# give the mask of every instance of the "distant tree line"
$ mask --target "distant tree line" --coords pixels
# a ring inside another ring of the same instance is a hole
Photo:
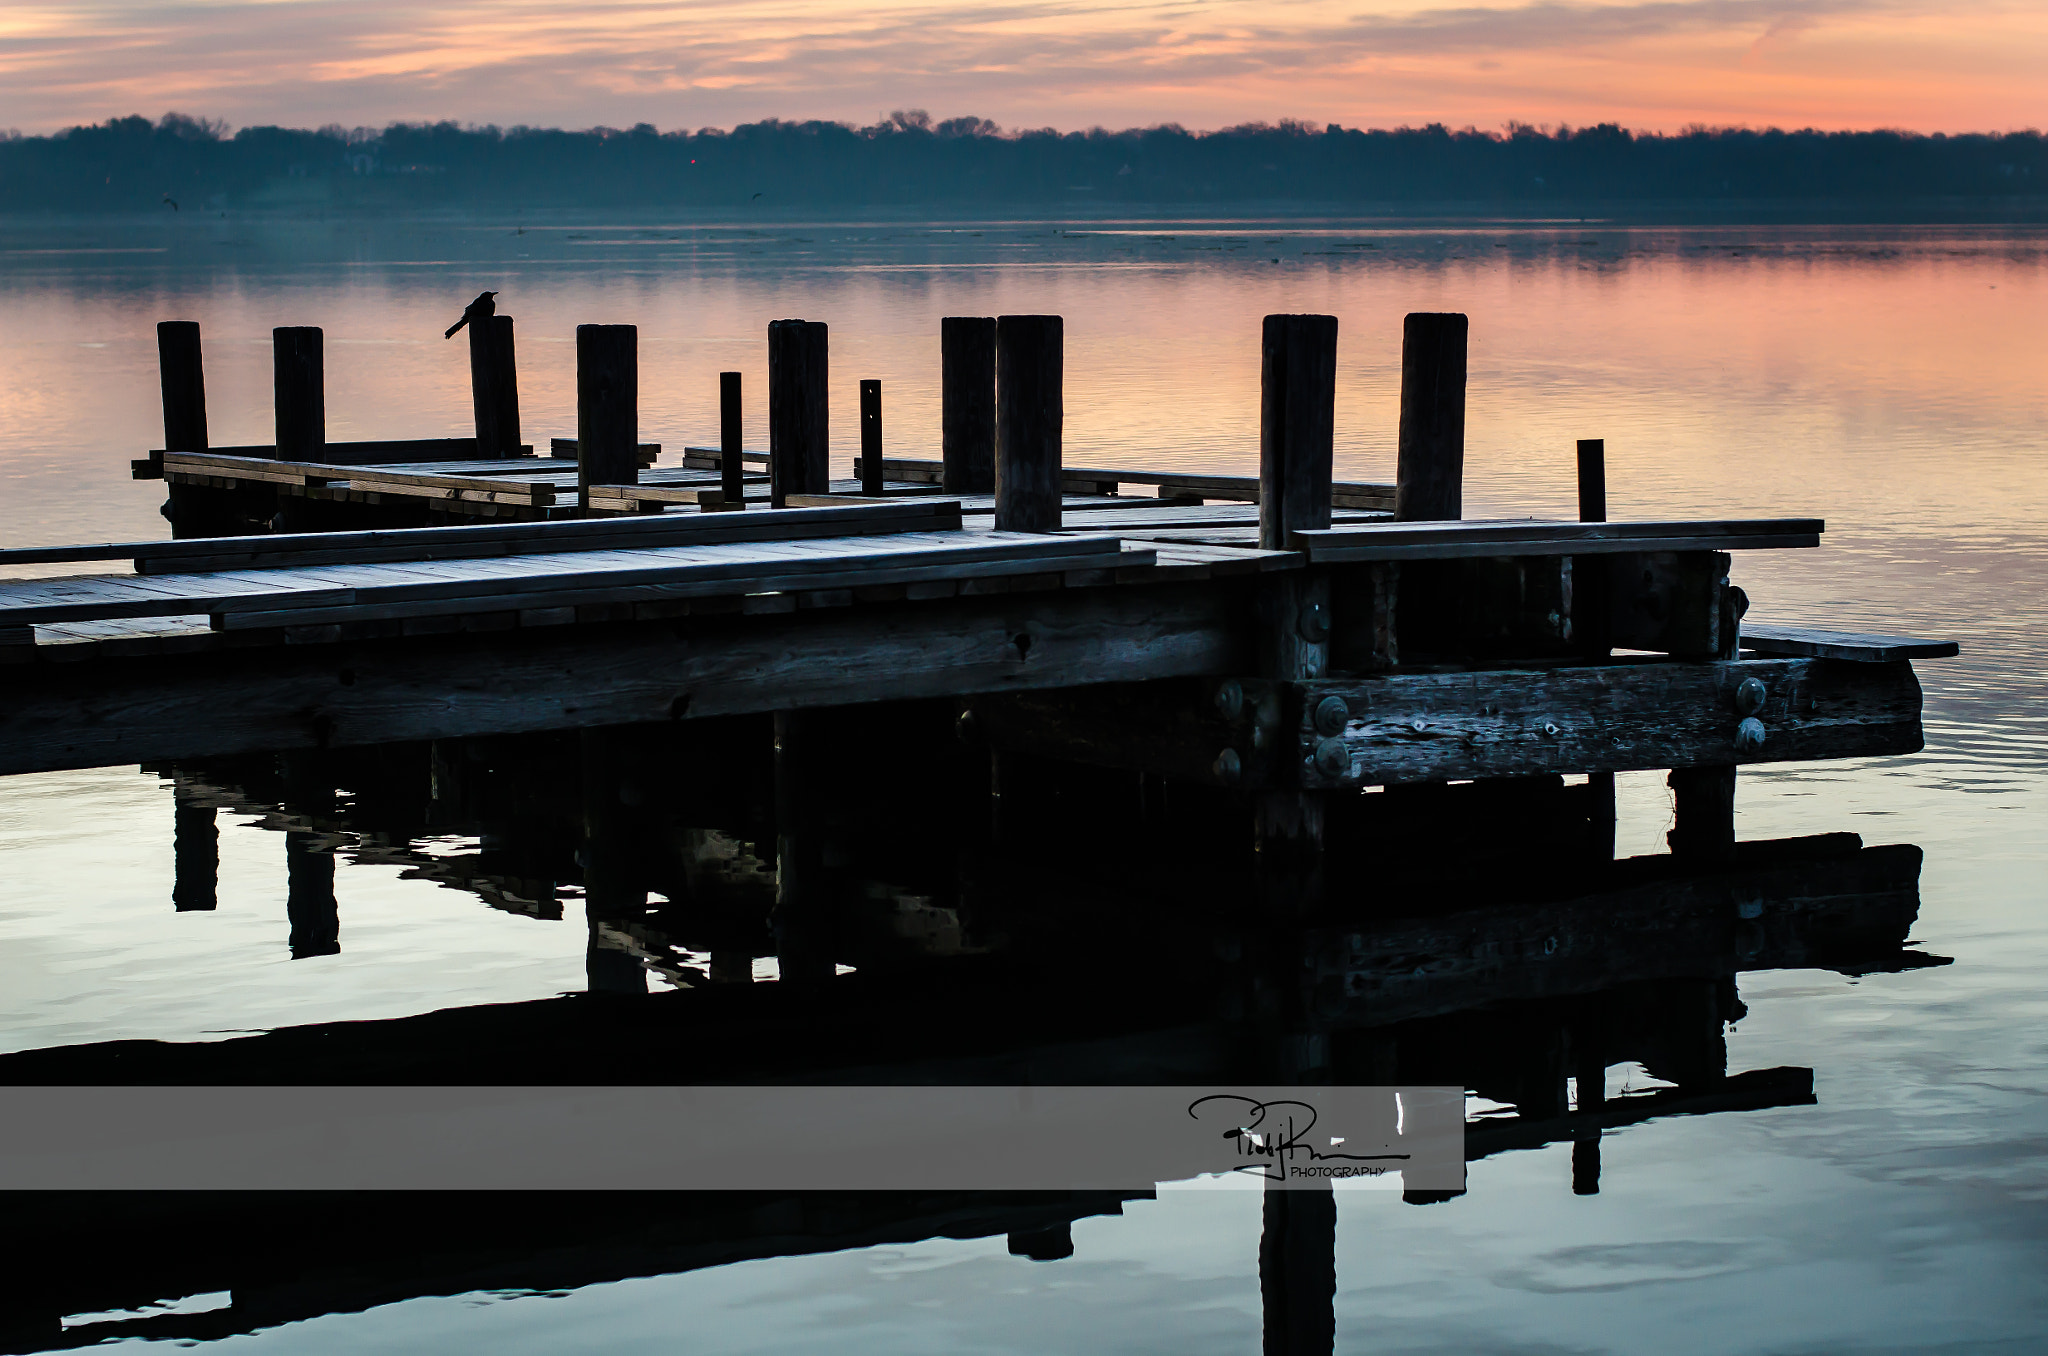
[[[1635,133],[1618,126],[1453,130],[1441,125],[1381,131],[1262,122],[1199,134],[1174,125],[1116,131],[1004,130],[982,118],[933,119],[913,110],[864,128],[836,122],[767,120],[733,128],[661,133],[650,125],[582,130],[396,123],[381,129],[242,127],[171,114],[154,123],[137,115],[39,137],[0,134],[0,212],[170,210],[316,201],[373,206],[771,206],[1001,206],[1258,202],[1348,205],[1434,203],[1539,210],[1545,205],[1608,201],[2002,197],[2048,193],[2048,142],[2039,131],[1961,135],[1694,128],[1672,135]]]

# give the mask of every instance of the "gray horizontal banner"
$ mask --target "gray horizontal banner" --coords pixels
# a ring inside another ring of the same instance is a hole
[[[1141,1190],[1168,1183],[1301,1187],[1346,1184],[1457,1191],[1465,1185],[1463,1089],[1350,1087],[689,1087],[12,1087],[0,1089],[0,1189],[125,1189]]]

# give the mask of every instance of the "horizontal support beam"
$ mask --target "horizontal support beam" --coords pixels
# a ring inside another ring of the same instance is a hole
[[[1246,595],[1236,581],[1004,595],[772,616],[695,617],[668,621],[240,650],[72,665],[16,665],[0,673],[0,774],[215,756],[256,751],[539,731],[1088,684],[1108,677],[1154,679],[1243,670],[1250,663]]]
[[[1301,779],[1304,787],[1331,788],[1561,772],[1638,770],[1911,753],[1922,748],[1920,688],[1909,664],[1852,664],[1817,659],[1755,659],[1701,662],[1660,661],[1533,669],[1396,673],[1301,685]],[[1331,705],[1342,703],[1341,727]]]

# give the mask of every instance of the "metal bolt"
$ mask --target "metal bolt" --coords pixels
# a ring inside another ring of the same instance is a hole
[[[1541,728],[1543,733],[1549,737],[1556,737],[1559,733],[1559,728],[1554,722],[1546,721]]]
[[[1313,713],[1313,725],[1318,734],[1326,737],[1340,735],[1349,718],[1348,705],[1342,697],[1333,694],[1324,697],[1317,703]]]
[[[1221,716],[1228,721],[1235,721],[1241,713],[1244,703],[1244,696],[1241,683],[1235,679],[1226,679],[1217,686],[1214,696],[1215,706]]]
[[[1348,773],[1350,766],[1349,752],[1343,740],[1338,738],[1324,738],[1317,743],[1314,753],[1314,765],[1317,771],[1327,778],[1336,779]]]
[[[1739,753],[1754,754],[1763,748],[1766,737],[1766,729],[1761,721],[1752,716],[1744,719],[1739,723],[1735,735],[1735,747]]]
[[[1237,752],[1230,748],[1224,748],[1215,759],[1212,770],[1218,781],[1228,785],[1237,783],[1241,772],[1241,761]]]
[[[1767,686],[1758,678],[1749,677],[1742,680],[1735,691],[1734,704],[1739,715],[1746,716],[1754,716],[1763,706],[1767,696]]]
[[[1320,643],[1328,637],[1330,628],[1326,607],[1320,602],[1310,602],[1301,608],[1298,620],[1298,632],[1301,638],[1310,643]]]

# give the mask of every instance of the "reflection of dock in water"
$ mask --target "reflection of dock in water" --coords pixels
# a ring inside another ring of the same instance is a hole
[[[647,779],[675,755],[673,732],[412,745],[159,767],[183,816],[216,806],[250,818],[229,832],[275,831],[285,857],[395,864],[546,926],[573,926],[575,895],[590,913],[591,994],[192,1043],[120,1042],[0,1057],[9,1083],[638,1083],[687,1073],[692,1083],[1212,1083],[1281,1081],[1464,1086],[1475,1099],[1466,1157],[1570,1142],[1575,1190],[1598,1190],[1600,1136],[1649,1119],[1812,1104],[1812,1069],[1728,1070],[1727,1024],[1742,1016],[1741,972],[1799,966],[1863,975],[1941,962],[1905,948],[1918,906],[1919,849],[1864,846],[1851,834],[1736,845],[1728,854],[1608,859],[1599,788],[1555,782],[1422,788],[1367,797],[1347,841],[1402,841],[1421,870],[1383,861],[1374,894],[1293,927],[1249,916],[1239,902],[1256,864],[1195,849],[1215,808],[1130,774],[1037,762],[1012,780],[994,817],[985,800],[948,803],[932,760],[962,761],[949,721],[921,741],[924,712],[882,710],[875,725],[904,753],[888,776],[928,788],[925,801],[821,793],[810,846],[787,844],[772,759],[749,760],[747,730],[704,728],[733,751],[693,778]],[[55,1315],[139,1308],[170,1295],[232,1291],[227,1309],[64,1329],[62,1343],[109,1335],[214,1336],[403,1298],[484,1289],[551,1290],[742,1260],[922,1238],[1010,1235],[1012,1252],[1051,1258],[1070,1250],[1070,1220],[1117,1210],[1117,1197],[725,1197],[713,1192],[660,1206],[581,1196],[556,1205],[380,1196],[351,1201],[205,1196],[197,1204],[43,1201],[35,1308],[11,1317],[56,1344]],[[1260,1261],[1269,1351],[1330,1351],[1336,1199],[1326,1194],[1270,1192]],[[796,919],[777,908],[775,843],[809,854],[830,907]],[[204,891],[203,854],[181,846],[175,905]],[[789,952],[823,962],[750,983],[758,960]],[[1524,847],[1550,843],[1553,868],[1531,877]],[[393,1222],[430,1243],[392,1253]],[[327,937],[347,946],[329,894]]]

